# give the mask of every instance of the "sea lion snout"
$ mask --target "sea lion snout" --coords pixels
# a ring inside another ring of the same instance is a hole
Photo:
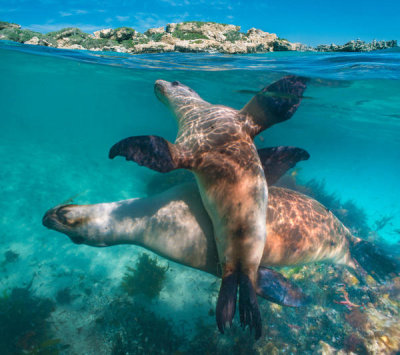
[[[169,82],[164,80],[158,79],[160,80],[156,80],[154,87],[155,92],[158,98],[160,99],[160,96],[164,96],[168,94],[168,92],[172,89],[183,85],[178,81]]]
[[[46,227],[50,229],[55,229],[58,223],[57,215],[57,211],[59,207],[56,207],[51,209],[46,212],[42,219],[42,224]]]
[[[61,232],[67,235],[73,242],[77,244],[81,244],[85,242],[85,225],[89,220],[89,218],[77,215],[74,210],[77,205],[70,204],[68,205],[62,205],[55,207],[51,209],[46,212],[42,219],[42,224],[47,228]]]
[[[178,107],[182,105],[186,105],[190,104],[192,100],[198,101],[199,99],[201,100],[200,96],[194,91],[189,87],[185,85],[178,81],[174,81],[170,82],[160,79],[155,81],[154,90],[156,95],[158,99],[166,105],[174,108]]]
[[[58,230],[70,227],[74,227],[82,223],[82,218],[77,218],[72,212],[74,205],[70,204],[66,205],[61,205],[53,208],[47,211],[44,216],[42,220],[42,224],[46,227],[50,229],[54,229]]]
[[[157,79],[154,85],[154,89],[157,95],[158,92],[159,93],[163,94],[167,85],[169,84],[168,82],[160,79],[158,81]]]
[[[161,80],[157,80],[154,85],[154,91],[158,99],[165,104],[167,103],[166,100],[165,95],[166,97],[166,87],[168,83],[167,81]]]

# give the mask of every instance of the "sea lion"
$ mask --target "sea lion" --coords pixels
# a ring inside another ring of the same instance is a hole
[[[43,223],[46,227],[66,234],[74,243],[100,247],[105,247],[122,244],[132,244],[141,246],[170,260],[220,277],[219,261],[213,233],[212,223],[203,206],[197,187],[195,183],[187,183],[175,187],[160,194],[148,198],[132,199],[115,202],[89,205],[62,205],[48,210],[43,218]],[[282,305],[296,307],[307,304],[310,300],[299,288],[269,266],[295,266],[308,263],[325,261],[345,265],[355,270],[362,280],[366,269],[374,278],[383,279],[389,274],[398,272],[398,266],[373,244],[356,237],[328,210],[315,200],[298,192],[283,188],[271,186],[269,190],[269,199],[266,230],[273,237],[266,239],[258,273],[257,294],[271,301]]]
[[[288,76],[263,89],[240,111],[220,105],[213,105],[203,100],[195,91],[179,82],[156,81],[155,90],[157,97],[173,111],[178,124],[178,133],[174,144],[156,136],[129,137],[115,144],[110,150],[109,157],[123,156],[127,159],[161,172],[167,172],[175,169],[184,168],[192,171],[195,175],[203,203],[212,221],[219,258],[223,268],[222,280],[216,308],[216,319],[219,330],[223,333],[227,322],[231,324],[235,313],[237,292],[239,288],[239,309],[241,324],[255,329],[256,340],[261,336],[261,318],[256,296],[257,274],[266,237],[266,220],[268,191],[263,169],[253,141],[255,136],[272,125],[289,119],[297,109],[306,86],[306,79],[295,76]]]

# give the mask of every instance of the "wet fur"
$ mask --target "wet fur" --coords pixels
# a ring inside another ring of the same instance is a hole
[[[69,205],[59,206],[47,211],[42,220],[47,227],[66,234],[71,238],[82,238],[85,244],[102,247],[123,244],[137,244],[151,250],[164,257],[177,262],[212,274],[221,276],[218,266],[218,258],[211,221],[203,206],[197,187],[193,182],[177,186],[160,194],[148,198],[127,200],[115,202],[90,205]],[[266,229],[271,238],[266,238],[261,261],[261,266],[295,266],[312,262],[329,261],[333,263],[348,265],[346,261],[351,259],[349,241],[358,241],[335,216],[314,199],[293,190],[271,186],[269,190],[268,216],[266,220]],[[64,212],[62,220],[58,219],[60,209]],[[87,222],[81,224],[75,224],[77,218]],[[290,223],[295,218],[295,224]]]
[[[175,116],[178,124],[178,135],[173,145],[161,137],[151,136],[130,137],[118,143],[111,148],[109,157],[122,156],[158,171],[167,172],[177,168],[187,168],[195,174],[204,206],[212,220],[219,259],[223,269],[223,279],[237,272],[239,276],[234,280],[239,281],[240,305],[241,319],[244,324],[255,328],[257,339],[261,333],[261,319],[257,302],[252,301],[257,281],[257,274],[261,259],[266,236],[265,220],[267,211],[268,193],[267,184],[262,165],[253,141],[254,136],[273,124],[289,119],[297,109],[305,88],[305,79],[294,76],[288,76],[266,87],[258,94],[240,111],[218,105],[213,105],[203,100],[190,88],[178,82],[155,81],[155,92],[157,97],[171,109]],[[217,324],[231,323],[232,319],[220,319],[232,314],[223,308],[222,300],[229,299],[221,296],[222,288],[220,292],[219,310],[216,314]],[[230,307],[227,301],[225,307]],[[242,284],[244,289],[240,290]]]
[[[219,261],[214,238],[212,224],[204,208],[195,184],[191,183],[177,186],[154,197],[90,205],[69,205],[59,206],[49,210],[43,218],[43,223],[47,227],[66,234],[72,239],[88,245],[102,247],[123,244],[135,244],[146,248],[164,257],[179,263],[220,277]],[[383,278],[399,272],[398,264],[373,244],[353,236],[334,215],[315,200],[295,191],[277,187],[270,187],[268,214],[266,222],[267,233],[273,237],[266,240],[261,263],[262,267],[281,266],[295,266],[315,262],[325,261],[354,267],[353,258],[360,261],[373,276]],[[263,287],[275,288],[273,281],[277,279],[277,275],[271,275],[272,270],[263,270],[264,280],[272,280]],[[275,302],[282,295],[278,293],[274,298]],[[85,222],[76,224],[77,218]],[[290,224],[293,217],[297,224]],[[285,278],[279,284],[284,286]]]
[[[268,193],[263,168],[251,135],[246,129],[246,116],[231,108],[210,104],[202,100],[185,86],[161,81],[156,82],[158,97],[162,96],[176,116],[179,128],[172,155],[178,166],[189,168],[196,176],[203,203],[212,221],[219,258],[223,268],[223,279],[230,277],[230,283],[222,282],[216,315],[219,330],[232,321],[234,308],[229,304],[236,295],[227,296],[228,290],[236,290],[242,273],[250,280],[250,285],[246,284],[246,292],[254,291],[257,281],[257,272],[262,255],[262,248],[265,244],[266,232],[265,223]],[[242,315],[243,322],[252,321],[247,325],[261,330],[261,317],[248,318]],[[239,311],[250,309],[254,312],[259,313],[257,302],[240,305]],[[239,297],[239,303],[247,302],[251,297]],[[232,279],[231,275],[237,273],[238,277]],[[237,283],[231,287],[232,282]]]

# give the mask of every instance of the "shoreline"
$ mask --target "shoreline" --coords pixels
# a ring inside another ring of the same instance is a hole
[[[367,43],[358,39],[350,41],[342,45],[330,44],[313,47],[298,43],[294,43],[279,37],[275,34],[252,28],[245,33],[240,32],[240,26],[208,22],[202,22],[196,21],[168,24],[164,27],[151,28],[141,34],[132,28],[126,27],[103,29],[90,34],[84,32],[77,28],[67,28],[45,34],[21,28],[18,24],[0,21],[0,40],[8,40],[25,44],[39,45],[56,48],[112,52],[134,54],[163,53],[171,52],[190,53],[250,54],[283,51],[318,52],[365,52],[398,47],[397,40],[383,41],[374,41]]]

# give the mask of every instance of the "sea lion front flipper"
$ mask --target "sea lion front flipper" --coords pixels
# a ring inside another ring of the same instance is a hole
[[[117,143],[110,149],[109,158],[112,159],[117,156],[124,156],[128,160],[134,161],[138,164],[160,172],[168,172],[175,169],[184,167],[180,165],[179,155],[175,146],[175,145],[161,137],[148,135],[150,136],[135,136],[124,139]]]
[[[298,307],[307,305],[310,301],[308,296],[304,294],[300,287],[292,283],[281,274],[278,272],[268,268],[263,267],[259,267],[258,272],[257,294],[262,297],[272,302],[285,306]]]
[[[268,185],[270,186],[274,184],[290,169],[294,167],[296,163],[302,160],[308,160],[310,156],[308,152],[303,149],[294,147],[286,146],[279,146],[277,147],[260,149],[257,151],[264,170],[264,171]]]
[[[250,118],[254,124],[250,133],[253,137],[274,124],[288,120],[296,111],[302,99],[306,86],[307,78],[298,76],[291,75],[283,78],[277,81],[263,89],[248,102],[240,112],[242,114]]]

